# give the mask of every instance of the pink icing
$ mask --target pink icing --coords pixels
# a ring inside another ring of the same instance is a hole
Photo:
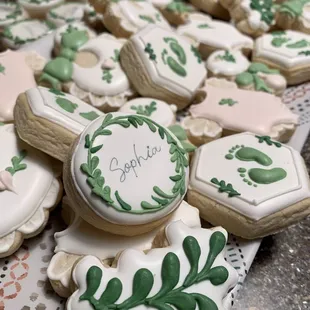
[[[36,83],[34,77],[33,72],[30,67],[26,64],[25,59],[25,53],[19,52],[9,50],[3,53],[0,53],[0,64],[5,68],[4,72],[0,73],[0,92],[1,96],[0,103],[0,121],[5,122],[13,121],[13,111],[17,97],[21,93],[25,91],[30,88],[36,87]]]
[[[13,178],[11,174],[7,171],[1,171],[0,174],[0,191],[8,190],[14,192],[15,192],[14,186],[13,183]]]
[[[273,95],[267,93],[250,91],[232,88],[221,88],[212,86],[207,84],[203,89],[207,95],[204,101],[199,104],[190,106],[190,112],[193,117],[204,118],[215,121],[223,128],[239,132],[248,131],[264,135],[270,134],[272,127],[281,124],[298,124],[298,116],[290,111],[282,102],[281,99]],[[231,106],[227,104],[220,105],[219,102],[223,99],[231,99],[237,102]]]

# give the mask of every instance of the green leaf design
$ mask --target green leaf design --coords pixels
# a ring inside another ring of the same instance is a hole
[[[139,15],[139,18],[142,20],[146,21],[146,22],[154,24],[155,22],[155,21],[151,16],[145,15]]]
[[[143,105],[135,106],[131,106],[131,109],[137,112],[136,113],[136,114],[148,116],[151,116],[153,112],[155,112],[157,109],[157,103],[155,101],[152,101],[150,104],[150,105],[141,106]]]
[[[236,191],[233,187],[231,183],[227,183],[227,186],[226,183],[224,180],[220,181],[219,182],[217,178],[212,178],[211,180],[211,184],[212,183],[219,186],[219,192],[223,192],[228,193],[228,197],[232,197],[242,195]]]
[[[227,269],[221,266],[218,266],[213,268],[208,272],[207,277],[207,279],[210,280],[211,283],[216,286],[225,283],[228,278],[229,275]]]
[[[65,98],[58,97],[56,100],[56,103],[63,109],[69,113],[74,113],[75,109],[79,108],[78,107],[78,105]]]
[[[96,292],[98,289],[100,285],[102,277],[102,271],[99,267],[95,266],[92,266],[88,271],[86,276],[87,290],[81,295],[79,299],[82,300],[90,300]]]
[[[0,62],[0,73],[5,74],[5,68]]]
[[[205,23],[203,24],[199,24],[197,27],[197,28],[202,29],[210,29],[208,28],[212,29],[213,28],[208,25],[210,24]]]
[[[20,156],[14,156],[11,160],[12,166],[5,169],[7,171],[13,176],[16,172],[24,170],[27,168],[27,165],[23,163],[21,163],[23,159],[27,156],[27,152],[26,150],[22,150],[19,155]]]
[[[118,49],[114,49],[114,57],[111,57],[112,60],[116,63],[118,63],[120,59],[120,51]]]
[[[117,190],[115,193],[115,196],[118,202],[123,209],[129,211],[127,210],[131,210],[131,206],[124,201],[123,201],[118,192]]]
[[[260,14],[260,19],[266,23],[267,25],[271,25],[273,22],[275,17],[273,11],[273,1],[271,0],[266,0],[262,1],[258,0],[251,0],[250,5],[251,9],[252,9],[259,12]]]
[[[218,59],[223,60],[227,62],[229,62],[236,63],[236,59],[235,58],[230,52],[226,50],[224,54],[225,55],[219,55],[215,58]]]
[[[234,100],[231,98],[223,98],[225,99],[221,99],[219,103],[219,105],[225,105],[232,106],[238,103],[238,102]]]
[[[253,75],[255,90],[260,91],[266,92],[268,93],[272,93],[272,89],[269,88],[266,84],[263,79],[262,79],[258,76],[257,75]]]
[[[302,40],[300,40],[294,43],[288,44],[285,46],[288,48],[302,48],[310,46],[310,42],[304,39]]]
[[[310,56],[310,50],[303,50],[305,51],[301,51],[297,54],[299,55]]]
[[[48,92],[50,92],[58,96],[66,96],[64,95],[66,94],[61,91],[57,89],[53,88],[52,88],[48,90],[50,91]]]
[[[205,309],[208,310],[218,310],[218,308],[214,301],[211,300],[211,299],[204,295],[196,293],[193,293],[192,295],[195,299],[198,305],[199,310]]]
[[[187,153],[189,153],[194,152],[197,148],[196,146],[191,143],[187,141],[181,141],[182,146]]]
[[[103,75],[102,80],[106,81],[109,85],[112,81],[113,75],[111,74],[111,70],[113,69],[103,69]]]
[[[91,153],[93,154],[99,151],[103,146],[104,145],[97,145],[99,146],[92,147],[90,150]]]
[[[271,44],[275,47],[282,47],[282,45],[283,45],[289,41],[291,39],[284,37],[276,37],[272,39]]]
[[[88,120],[92,121],[99,117],[99,116],[95,111],[91,111],[89,112],[81,112],[79,115],[84,118]]]
[[[172,305],[177,308],[175,309],[182,310],[195,310],[196,308],[196,303],[195,298],[191,296],[192,295],[184,292],[180,292],[175,294],[174,295],[165,297],[164,300],[167,303]]]
[[[260,136],[256,135],[255,137],[257,138],[259,143],[264,143],[264,142],[270,146],[274,145],[279,148],[282,147],[282,144],[279,142],[271,140],[271,137],[269,136]]]

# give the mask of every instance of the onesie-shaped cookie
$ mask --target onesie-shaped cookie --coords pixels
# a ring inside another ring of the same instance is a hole
[[[253,47],[253,40],[249,37],[244,35],[240,32],[232,25],[222,21],[214,20],[208,15],[200,13],[190,14],[188,23],[177,28],[177,33],[186,36],[193,42],[194,46],[197,46],[204,60],[207,59],[211,53],[217,50],[241,50],[246,55],[250,54]]]
[[[18,1],[23,9],[29,14],[31,18],[34,18],[45,19],[46,15],[50,10],[63,2],[63,0],[20,0]]]
[[[192,105],[189,110],[190,116],[185,117],[182,122],[182,126],[186,129],[189,140],[196,145],[200,145],[208,142],[222,135],[229,135],[240,132],[249,131],[262,135],[266,135],[270,136],[274,139],[287,142],[294,132],[298,121],[298,116],[293,113],[282,103],[281,99],[274,95],[263,92],[255,92],[246,90],[238,89],[234,83],[228,81],[232,86],[228,88],[221,85],[221,81],[219,79],[219,85],[214,86],[207,83],[203,89],[201,95],[204,99],[201,103]]]
[[[3,145],[0,157],[0,206],[1,214],[0,237],[0,257],[5,257],[10,255],[16,251],[21,245],[24,239],[30,238],[40,233],[44,228],[48,220],[50,209],[57,205],[62,196],[62,187],[57,178],[56,174],[52,169],[52,164],[47,156],[39,151],[34,149],[19,139],[14,129],[14,125],[10,124],[6,125],[0,125],[0,140]]]
[[[251,239],[263,237],[275,233],[300,220],[310,214],[310,187],[308,173],[301,155],[291,147],[272,140],[269,136],[262,136],[249,133],[243,133],[219,139],[204,145],[197,150],[192,161],[191,170],[190,184],[187,196],[189,203],[200,209],[200,213],[203,218],[214,225],[221,225],[230,232],[236,235]]]
[[[73,96],[57,90],[40,87],[29,89],[18,97],[14,112],[15,124],[20,137],[29,144],[38,149],[61,161],[64,161],[69,151],[71,145],[79,134],[83,131],[88,124],[102,114],[102,112]]]
[[[69,33],[67,32],[62,35],[60,56],[52,60],[46,65],[40,78],[41,85],[48,86],[57,89],[62,89],[79,98],[88,102],[92,105],[105,112],[118,110],[134,93],[130,85],[127,77],[120,65],[119,60],[119,56],[124,40],[117,39],[108,33],[104,33],[97,37],[90,40],[86,31],[72,29]]]
[[[227,22],[230,18],[229,12],[221,5],[220,0],[190,0],[190,1],[194,6],[203,11],[209,14],[214,17],[215,17],[221,20],[226,20]]]
[[[59,296],[68,297],[74,292],[69,287],[72,271],[78,260],[87,255],[93,255],[105,262],[112,262],[118,253],[129,248],[144,251],[150,250],[155,244],[155,238],[160,232],[164,230],[166,226],[172,222],[180,220],[189,227],[201,227],[200,219],[198,209],[191,206],[184,201],[180,205],[169,220],[157,228],[147,233],[136,236],[125,236],[115,235],[93,227],[74,213],[68,204],[68,199],[64,198],[62,204],[63,208],[63,214],[65,219],[69,217],[69,227],[63,231],[55,233],[55,242],[56,240],[55,254],[52,258],[47,270],[47,274],[54,289]]]
[[[294,85],[309,81],[310,71],[310,35],[295,31],[288,30],[286,31],[279,31],[268,34],[265,34],[256,40],[253,52],[253,61],[263,63],[271,67],[279,70],[286,78],[288,85]]]
[[[122,49],[120,57],[123,68],[137,91],[143,96],[156,98],[177,105],[178,109],[182,109],[191,103],[195,96],[197,90],[204,81],[206,74],[206,70],[198,52],[185,38],[155,25],[149,25],[128,40]]]
[[[310,0],[289,0],[282,2],[279,6],[277,10],[276,19],[277,26],[283,29],[291,29],[305,33],[310,34]]]
[[[251,36],[255,38],[273,29],[275,24],[275,11],[276,13],[275,5],[273,0],[219,0],[222,5],[229,11],[231,17],[237,28],[242,32]]]
[[[180,204],[186,192],[188,179],[188,156],[178,138],[168,130],[147,117],[140,115],[128,115],[116,112],[99,117],[88,126],[71,147],[71,151],[64,165],[64,177],[66,191],[72,206],[81,217],[95,227],[115,234],[126,235],[137,235],[150,231],[163,223]]]
[[[121,1],[111,1],[107,6],[107,8],[104,14],[104,19],[103,21],[105,26],[111,33],[117,37],[129,38],[133,34],[134,34],[149,24],[155,24],[169,30],[171,29],[170,25],[162,15],[159,10],[154,7],[150,2],[144,1],[123,0]]]
[[[141,251],[130,249],[123,251],[113,263],[112,267],[106,266],[97,258],[93,256],[88,256],[82,259],[73,270],[72,277],[76,290],[69,299],[66,306],[66,310],[82,309],[86,310],[101,309],[133,309],[146,310],[151,308],[156,309],[224,309],[224,300],[230,290],[236,285],[238,278],[238,273],[224,258],[224,251],[228,233],[222,228],[207,229],[197,228],[190,228],[180,221],[170,224],[166,229],[166,238],[162,237],[163,245],[168,244],[165,248],[154,248],[146,254]]]
[[[25,18],[25,14],[19,5],[19,4],[11,2],[1,2],[0,5],[0,31],[2,31],[4,27],[9,25],[24,18]]]

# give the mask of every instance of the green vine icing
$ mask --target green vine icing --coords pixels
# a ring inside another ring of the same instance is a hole
[[[154,51],[152,47],[151,43],[147,43],[145,48],[144,50],[148,55],[149,53],[149,59],[150,59],[156,62],[156,54],[155,56]]]
[[[271,137],[269,136],[260,136],[256,135],[255,137],[257,138],[259,143],[264,143],[264,142],[270,146],[274,145],[275,146],[279,148],[282,147],[282,144],[279,142],[271,140]]]
[[[309,3],[310,1],[308,0],[290,0],[288,1],[283,2],[285,3],[280,4],[278,11],[281,13],[287,14],[288,16],[292,18],[296,18],[302,15],[305,4]]]
[[[178,1],[173,1],[169,3],[166,7],[166,10],[173,12],[180,13],[178,14],[193,12],[194,10],[191,6],[184,2],[183,1],[177,0]]]
[[[211,30],[212,27],[208,25],[210,24],[205,23],[203,24],[201,24],[197,25],[197,28],[202,29],[209,29],[210,28]]]
[[[213,267],[215,260],[225,247],[226,239],[222,232],[216,231],[211,236],[209,243],[210,250],[203,266],[200,262],[205,258],[201,256],[202,253],[200,245],[195,237],[191,236],[187,236],[183,241],[183,250],[190,266],[190,270],[184,280],[180,284],[182,266],[178,256],[172,252],[166,254],[161,264],[161,287],[158,292],[150,296],[155,281],[153,273],[149,269],[143,268],[137,270],[133,278],[132,292],[131,296],[120,303],[116,303],[122,295],[123,285],[120,279],[115,277],[110,280],[100,297],[96,299],[95,295],[100,286],[103,275],[102,269],[94,265],[88,269],[86,276],[87,290],[80,296],[79,300],[87,300],[94,310],[101,310],[118,309],[129,310],[144,305],[145,307],[160,310],[194,310],[198,308],[202,310],[218,310],[216,303],[206,295],[193,292],[195,291],[194,286],[202,282],[210,281],[213,286],[218,286],[223,284],[227,281],[229,274],[227,269],[223,266],[219,266]],[[185,292],[186,288],[191,288],[191,293]]]
[[[14,11],[10,13],[3,18],[0,18],[0,21],[4,21],[8,19],[15,19],[22,14],[22,12],[18,4],[8,4],[7,2],[7,7],[10,8],[14,9]]]
[[[197,62],[200,64],[202,61],[202,60],[201,56],[197,48],[195,48],[192,44],[191,49],[191,50],[196,58],[197,58]]]
[[[91,189],[93,194],[101,198],[107,204],[120,212],[136,213],[142,213],[155,212],[164,208],[180,196],[184,196],[186,189],[186,173],[185,168],[189,166],[186,152],[183,148],[179,146],[177,142],[168,131],[147,117],[135,115],[113,117],[113,114],[107,114],[104,119],[101,125],[91,136],[88,133],[85,137],[85,147],[88,151],[87,162],[81,165],[81,171],[87,175],[87,182]],[[151,197],[153,202],[142,201],[140,204],[142,210],[132,210],[132,207],[121,198],[121,194],[116,190],[114,193],[116,199],[120,206],[120,208],[111,197],[112,189],[105,183],[105,179],[101,171],[98,167],[100,159],[95,155],[104,145],[94,146],[97,136],[107,136],[112,135],[112,131],[108,128],[112,125],[118,125],[127,128],[131,126],[137,128],[145,124],[154,134],[158,134],[163,140],[165,139],[170,146],[171,162],[175,163],[175,175],[168,177],[175,183],[172,189],[172,193],[166,193],[157,186],[153,187],[154,194]]]
[[[156,105],[158,104],[154,101],[152,101],[149,105],[141,106],[143,105],[135,106],[131,106],[131,109],[137,112],[135,113],[137,114],[147,116],[151,116],[153,112],[155,112],[157,109]]]
[[[5,74],[5,68],[0,62],[0,72],[1,74]]]
[[[235,58],[229,51],[225,51],[224,55],[219,55],[215,58],[217,59],[224,60],[224,61],[236,63],[236,59]]]
[[[238,103],[238,102],[230,98],[224,98],[226,99],[221,99],[219,103],[219,105],[225,105],[232,106]]]
[[[5,170],[9,172],[13,177],[15,173],[19,171],[24,170],[27,168],[27,165],[23,163],[22,164],[23,159],[27,156],[27,152],[26,150],[22,150],[19,155],[20,156],[14,156],[11,160],[12,166],[6,168]]]
[[[220,181],[216,178],[212,178],[211,181],[214,184],[218,186],[219,186],[219,192],[222,193],[227,193],[228,195],[228,197],[233,197],[242,195],[234,189],[231,183],[227,183],[223,180]]]
[[[114,49],[114,56],[110,57],[115,63],[118,63],[120,59],[120,51],[118,49]]]
[[[196,150],[196,146],[195,146],[189,142],[185,131],[184,128],[177,124],[176,124],[168,127],[171,132],[177,137],[185,151],[188,153],[192,152]]]
[[[111,72],[113,70],[111,69],[103,69],[103,73],[102,80],[106,81],[109,85],[112,81],[113,76]]]
[[[150,23],[154,24],[155,22],[155,21],[151,16],[145,15],[139,15],[139,18],[142,20],[147,21],[145,22]]]
[[[310,56],[310,50],[305,50],[300,52],[299,51],[298,55]]]
[[[65,98],[58,97],[56,100],[56,102],[61,108],[69,113],[74,113],[75,109],[79,108],[78,107],[78,104],[73,103],[69,100]]]
[[[273,5],[273,1],[271,0],[251,0],[250,7],[252,9],[259,12],[261,16],[261,20],[265,22],[267,25],[271,25],[272,24],[274,20]]]
[[[99,116],[95,111],[92,111],[88,112],[82,112],[78,114],[85,119],[90,120],[88,121],[92,121],[99,117]]]

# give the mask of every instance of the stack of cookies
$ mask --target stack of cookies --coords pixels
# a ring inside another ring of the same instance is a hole
[[[296,85],[310,80],[310,32],[307,24],[306,3],[239,0],[192,0],[190,4],[184,1],[156,0],[150,2],[126,0],[119,1],[93,0],[91,4],[57,1],[23,1],[18,5],[0,5],[0,25],[3,29],[3,46],[15,49],[48,33],[51,26],[57,28],[53,33],[54,43],[52,60],[47,60],[35,53],[8,50],[0,54],[0,140],[4,146],[0,156],[0,208],[4,217],[0,234],[0,257],[9,256],[21,246],[23,240],[37,235],[44,229],[51,211],[62,201],[62,217],[68,228],[55,234],[56,248],[47,272],[53,288],[60,296],[68,298],[66,310],[136,309],[181,310],[205,310],[228,309],[227,294],[238,282],[238,273],[224,258],[228,232],[247,239],[260,238],[280,231],[310,214],[310,186],[308,174],[301,155],[286,144],[298,127],[298,116],[290,111],[280,98],[288,85]],[[202,228],[201,219],[217,227],[208,229]],[[27,14],[36,19],[20,19],[19,14]]]

